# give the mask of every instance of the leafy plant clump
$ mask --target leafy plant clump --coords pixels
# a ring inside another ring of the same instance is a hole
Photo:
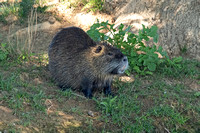
[[[0,6],[0,21],[6,24],[7,22],[6,17],[7,17],[11,14],[15,16],[18,16],[18,12],[20,8],[19,9],[19,4],[18,3],[12,4],[14,3],[10,4],[6,3],[1,3]]]
[[[83,10],[88,9],[88,11],[96,12],[97,11],[101,11],[103,8],[104,0],[89,0],[83,3],[86,3],[82,9]]]
[[[22,0],[22,2],[20,2],[20,7],[19,16],[23,18],[26,18],[27,17],[31,10],[31,8],[33,8],[34,1],[26,0]]]
[[[93,24],[87,32],[91,38],[95,40],[96,41],[106,41],[119,48],[120,48],[123,53],[128,56],[130,69],[129,68],[129,72],[135,71],[137,73],[142,75],[151,74],[156,70],[159,65],[165,63],[170,66],[177,67],[177,63],[180,63],[183,59],[180,57],[170,60],[167,54],[160,45],[158,48],[154,43],[152,46],[145,45],[144,41],[149,42],[151,37],[152,39],[153,37],[153,42],[157,44],[158,38],[157,30],[158,30],[157,26],[153,26],[150,28],[146,27],[142,25],[143,29],[138,31],[138,35],[134,34],[135,33],[130,32],[131,27],[130,26],[126,27],[122,24],[116,29],[114,28],[114,24],[109,24],[107,20],[107,22],[101,22],[101,24],[98,20],[97,23]],[[105,30],[109,32],[109,35],[104,33]]]
[[[16,1],[12,3],[6,2],[2,2],[4,3],[0,4],[0,21],[6,24],[8,20],[6,18],[10,15],[16,16],[15,17],[23,22],[23,20],[27,18],[30,14],[32,10],[36,10],[41,13],[45,12],[48,7],[46,6],[44,6],[44,7],[39,4],[40,2],[37,0],[36,1],[32,0],[23,0],[19,1]]]

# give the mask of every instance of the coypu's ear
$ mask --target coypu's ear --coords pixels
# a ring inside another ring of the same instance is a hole
[[[102,52],[103,48],[101,45],[98,45],[94,47],[92,51],[97,54]]]

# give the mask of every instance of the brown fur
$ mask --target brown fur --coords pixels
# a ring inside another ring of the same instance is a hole
[[[118,75],[118,70],[125,69],[127,68],[127,58],[117,49],[106,43],[97,43],[92,40],[82,29],[75,27],[70,27],[61,30],[54,38],[51,43],[49,47],[49,66],[50,72],[53,78],[58,84],[60,86],[64,88],[70,87],[75,89],[78,88],[82,88],[86,85],[88,88],[88,81],[94,90],[96,88],[105,87],[107,83],[110,85],[114,75]],[[120,71],[119,75],[122,72]]]

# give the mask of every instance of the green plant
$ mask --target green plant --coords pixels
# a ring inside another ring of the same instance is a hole
[[[0,48],[0,61],[6,60],[8,57],[8,50],[6,48],[6,44],[5,43],[1,43]]]
[[[199,91],[195,93],[194,96],[199,97],[200,97],[200,91]]]
[[[122,130],[122,131],[126,132],[131,131],[131,130],[136,128],[135,125],[136,124],[140,125],[139,124],[138,122],[141,122],[141,124],[143,120],[139,119],[136,121],[135,117],[131,117],[134,116],[139,112],[140,108],[137,102],[136,103],[137,96],[126,95],[126,93],[122,94],[121,94],[118,96],[113,97],[115,98],[109,97],[98,99],[94,99],[96,102],[98,106],[102,111],[102,112],[104,115],[102,119],[107,122],[110,120],[107,118],[111,117],[113,123],[123,127]],[[143,130],[148,131],[148,128],[142,124],[140,129],[138,129],[138,132],[140,132]],[[150,122],[148,121],[144,122],[146,123]],[[119,90],[122,91],[124,90]],[[149,127],[151,126],[150,124]],[[139,115],[138,117],[140,117]]]
[[[151,111],[150,110],[151,114],[157,117],[169,117],[173,120],[173,124],[183,124],[189,119],[185,117],[184,116],[177,112],[172,108],[167,105],[164,106],[154,107]]]
[[[13,87],[13,85],[15,81],[16,77],[17,79],[16,75],[12,74],[12,75],[8,77],[10,78],[5,78],[1,72],[0,77],[0,90],[7,91],[11,91]]]
[[[88,9],[89,11],[96,12],[97,10],[101,11],[103,8],[104,0],[88,0],[82,9],[83,10]]]
[[[184,45],[182,49],[181,47],[180,50],[181,54],[185,54],[188,50],[186,45]]]
[[[28,25],[26,31],[21,34],[16,33],[12,34],[8,37],[8,51],[10,56],[18,59],[19,60],[25,60],[29,58],[32,54],[33,44],[34,46],[35,41],[34,41],[36,36],[37,30],[34,28],[33,27],[36,23],[37,25],[37,11],[35,9],[31,8],[30,16],[28,18]]]
[[[129,71],[135,71],[141,75],[152,74],[156,69],[159,65],[167,61],[168,64],[175,66],[180,59],[175,59],[171,61],[167,55],[167,53],[163,50],[161,46],[157,48],[155,44],[154,45],[150,46],[144,44],[144,41],[150,41],[150,38],[153,38],[154,43],[156,43],[157,43],[158,39],[157,29],[159,29],[155,26],[150,27],[152,28],[147,28],[143,25],[142,24],[143,29],[139,31],[138,35],[134,34],[130,31],[131,27],[130,26],[126,27],[122,24],[117,28],[119,29],[114,29],[114,24],[109,24],[107,20],[107,22],[101,22],[101,24],[98,20],[97,23],[93,24],[87,32],[91,38],[95,40],[96,41],[107,41],[117,47],[120,48],[123,53],[128,56],[130,68]],[[105,30],[109,31],[110,36],[109,36],[102,31]]]
[[[117,96],[113,98],[107,98],[100,102],[96,101],[99,105],[102,109],[103,108],[104,111],[105,109],[105,113],[108,114],[112,114],[116,107],[114,103],[116,102]]]
[[[7,23],[6,17],[7,17],[11,14],[15,15],[16,17],[18,14],[18,10],[19,12],[20,7],[18,3],[10,3],[12,4],[6,3],[2,3],[0,6],[0,21],[4,23]]]
[[[22,0],[20,3],[20,5],[19,16],[23,18],[26,18],[31,11],[31,10],[33,7],[34,1],[32,0]]]

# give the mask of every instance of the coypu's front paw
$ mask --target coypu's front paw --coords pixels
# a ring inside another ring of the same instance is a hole
[[[111,90],[110,85],[109,87],[105,87],[104,89],[104,93],[106,96],[110,96],[114,97],[116,95],[112,93]]]
[[[81,91],[84,93],[84,94],[86,98],[92,99],[93,96],[91,91],[86,89]]]

